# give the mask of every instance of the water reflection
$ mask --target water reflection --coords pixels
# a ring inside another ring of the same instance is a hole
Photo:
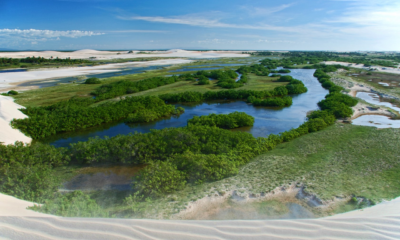
[[[388,102],[385,102],[380,100],[380,96],[378,94],[365,92],[357,92],[356,98],[357,97],[369,103],[380,106],[384,106],[392,109],[396,111],[400,112],[400,108]]]
[[[400,128],[400,120],[394,120],[386,116],[374,115],[365,115],[359,117],[352,121],[352,124],[357,125],[364,126],[368,126],[380,128]]]

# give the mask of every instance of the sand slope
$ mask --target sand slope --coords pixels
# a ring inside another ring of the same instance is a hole
[[[0,239],[99,239],[111,239],[115,240],[124,239],[182,239],[186,240],[193,239],[363,239],[400,239],[400,198],[387,202],[382,203],[370,208],[320,219],[289,220],[221,221],[186,221],[114,219],[65,218],[37,213],[24,209],[29,203],[12,197],[0,194]]]
[[[30,143],[32,139],[26,136],[17,129],[13,129],[10,124],[13,118],[20,119],[28,117],[21,112],[17,109],[24,108],[24,107],[15,103],[13,98],[0,95],[0,143],[2,142],[5,144],[12,144],[16,141],[21,141],[25,143]]]

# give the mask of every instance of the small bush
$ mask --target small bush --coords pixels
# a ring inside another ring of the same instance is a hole
[[[18,92],[14,90],[10,90],[8,93],[8,95],[18,95],[19,93]]]
[[[88,84],[99,84],[102,82],[97,78],[94,77],[86,79],[87,80],[83,83]]]
[[[210,82],[208,78],[202,75],[203,76],[200,76],[198,81],[198,85],[206,85],[210,84]]]
[[[286,76],[280,76],[280,79],[279,77],[278,82],[289,82],[293,80],[293,77],[288,75],[284,75]]]
[[[172,193],[175,191],[183,189],[186,184],[186,178],[185,174],[177,169],[177,166],[167,161],[163,162],[159,161],[151,164],[139,172],[139,173],[134,179],[134,188],[143,194],[148,195],[159,196],[165,194]]]

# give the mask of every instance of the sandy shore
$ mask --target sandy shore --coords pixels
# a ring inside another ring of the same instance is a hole
[[[86,49],[72,52],[58,52],[54,51],[32,52],[0,52],[0,58],[23,58],[35,56],[36,57],[40,56],[41,57],[48,58],[53,57],[66,58],[70,57],[72,59],[87,59],[91,58],[95,60],[116,59],[140,58],[149,57],[173,57],[196,58],[217,58],[228,57],[232,58],[237,57],[248,57],[248,54],[244,54],[240,51],[188,51],[179,49],[175,49],[167,51],[147,51],[144,54],[139,51],[133,51],[130,54],[129,51],[101,51]]]
[[[0,193],[0,239],[108,239],[118,240],[123,239],[221,239],[354,239],[400,239],[400,198],[388,202],[384,202],[370,208],[354,211],[325,218],[315,219],[285,220],[273,220],[199,221],[140,220],[132,219],[101,219],[79,218],[65,218],[37,213],[25,209],[30,203]]]
[[[369,104],[365,104],[360,102],[359,103],[351,109],[353,109],[353,114],[351,118],[353,120],[361,116],[368,115],[379,115],[391,117],[395,117],[397,116],[393,113],[383,108],[371,108]]]
[[[124,63],[108,64],[97,66],[82,67],[62,68],[40,69],[31,71],[21,72],[14,72],[0,73],[0,93],[10,89],[19,90],[24,90],[28,87],[18,87],[14,85],[26,82],[45,79],[68,77],[87,75],[94,74],[112,72],[118,72],[121,68],[128,67],[143,67],[147,66],[168,65],[183,64],[193,62],[192,60],[182,59],[166,59],[164,60],[159,60],[143,62],[130,62]]]
[[[32,139],[26,136],[17,129],[13,129],[10,124],[13,118],[20,119],[28,117],[21,112],[17,109],[24,108],[24,107],[15,103],[13,98],[0,95],[0,141],[4,144],[12,144],[16,141],[21,141],[25,143],[30,143]]]
[[[380,72],[383,72],[396,74],[400,74],[400,67],[394,68],[388,67],[374,66],[368,67],[364,67],[364,64],[357,64],[345,62],[327,61],[322,63],[329,65],[333,65],[338,64],[344,66],[345,66],[362,69],[370,69],[368,68],[376,69]]]

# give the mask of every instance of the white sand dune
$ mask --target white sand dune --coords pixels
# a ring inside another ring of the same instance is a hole
[[[0,194],[0,239],[111,239],[115,240],[124,239],[182,239],[186,240],[195,239],[299,239],[400,239],[400,198],[379,204],[373,207],[325,218],[317,219],[285,220],[262,220],[208,221],[179,221],[157,220],[115,219],[65,218],[37,213],[24,209],[29,203],[15,198]]]
[[[329,65],[334,65],[338,64],[344,66],[345,66],[362,69],[370,69],[368,68],[370,67],[364,67],[364,64],[358,64],[345,62],[327,61],[322,63]],[[387,67],[377,66],[371,66],[370,68],[374,69],[376,69],[380,72],[383,72],[395,74],[400,74],[400,66],[399,66],[396,68]]]
[[[18,90],[25,90],[30,87],[19,87],[15,85],[25,82],[46,79],[78,76],[111,72],[118,72],[121,68],[126,67],[130,67],[135,66],[139,67],[146,66],[169,65],[189,63],[193,60],[181,59],[166,59],[164,60],[159,60],[143,62],[130,62],[124,63],[108,64],[96,66],[81,67],[65,68],[59,68],[41,69],[23,72],[12,72],[0,73],[0,93],[11,89]]]
[[[167,51],[146,51],[146,53],[138,53],[141,51],[132,51],[132,53],[127,53],[130,51],[100,51],[87,49],[70,52],[57,52],[53,51],[33,52],[0,52],[0,57],[11,58],[23,58],[35,56],[36,57],[40,56],[41,57],[48,58],[53,57],[66,58],[70,57],[72,59],[86,59],[93,58],[98,60],[111,59],[143,58],[144,57],[174,57],[197,58],[202,58],[241,57],[248,57],[248,54],[244,54],[240,51],[189,51],[178,49],[174,49]]]
[[[15,141],[21,141],[25,143],[30,143],[32,139],[26,136],[17,129],[13,129],[10,124],[13,118],[20,119],[28,117],[21,112],[17,109],[24,108],[24,107],[15,103],[13,98],[0,95],[0,143],[7,144],[14,144]]]

